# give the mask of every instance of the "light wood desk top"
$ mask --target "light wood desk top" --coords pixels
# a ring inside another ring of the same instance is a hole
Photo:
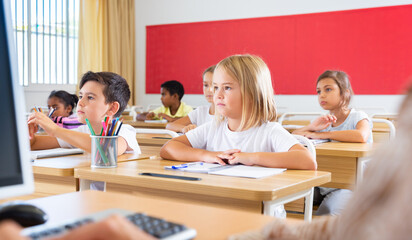
[[[110,208],[120,208],[136,212],[143,212],[150,215],[183,224],[191,228],[196,229],[197,233],[196,239],[214,239],[218,240],[223,239],[227,239],[230,235],[247,231],[260,229],[274,218],[267,216],[248,212],[214,207],[210,207],[192,204],[187,204],[181,203],[171,200],[167,201],[144,197],[139,197],[128,195],[94,191],[87,191],[83,192],[77,192],[36,199],[26,201],[41,208],[48,214],[50,218],[49,222],[55,223],[65,221]]]
[[[268,201],[276,199],[329,182],[331,178],[331,174],[327,172],[294,170],[288,170],[284,173],[260,179],[253,179],[195,173],[168,170],[164,170],[164,166],[176,165],[184,162],[154,159],[120,163],[117,168],[109,169],[92,169],[88,167],[75,168],[75,176],[76,178],[107,182],[133,186],[186,193],[193,194],[201,194],[219,197],[240,199],[254,201]],[[201,181],[191,181],[138,175],[143,172],[148,172],[201,178]]]
[[[142,121],[124,121],[124,124],[128,124],[136,128],[150,128],[165,129],[167,124],[168,123],[149,123]]]
[[[54,176],[63,176],[61,177],[70,176],[74,176],[74,168],[79,167],[86,166],[90,166],[90,154],[86,153],[82,154],[73,155],[58,157],[37,159],[33,162],[32,167],[34,174],[40,174]],[[123,154],[117,157],[119,162],[131,161],[141,159],[148,159],[152,155],[144,154],[140,154],[131,153],[127,154]]]
[[[348,157],[364,157],[370,155],[373,149],[374,144],[360,143],[355,143],[333,142],[327,142],[325,143],[319,144],[315,146],[317,155],[341,156]]]
[[[154,134],[138,133],[137,135],[136,133],[136,138],[139,145],[152,146],[162,146],[167,142],[173,138],[170,135],[166,134]]]
[[[142,154],[146,154],[147,155],[159,157],[160,156],[160,152],[161,146],[148,146],[140,145],[140,147]]]

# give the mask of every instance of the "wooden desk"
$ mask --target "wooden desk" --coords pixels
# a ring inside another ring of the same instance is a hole
[[[147,123],[143,121],[124,121],[124,124],[128,124],[136,128],[150,128],[165,129],[168,123]]]
[[[156,146],[160,147],[164,145],[167,141],[171,140],[172,138],[170,135],[166,134],[151,134],[141,133],[137,133],[136,136],[137,141],[139,145],[144,146]]]
[[[387,125],[378,123],[374,123],[373,130],[372,128],[373,140],[375,142],[382,142],[389,139],[390,131],[389,127]],[[307,126],[305,125],[299,125],[289,124],[287,125],[283,125],[284,128],[291,133],[295,130],[302,127]]]
[[[29,199],[65,193],[77,191],[79,187],[78,179],[74,179],[74,168],[79,167],[90,166],[90,154],[86,153],[87,154],[82,154],[59,157],[39,159],[35,160],[32,167],[34,176],[35,186],[35,190],[34,194],[28,196],[24,196],[23,199]],[[138,154],[124,154],[118,157],[118,163],[142,159],[148,159],[152,155]]]
[[[177,171],[165,170],[164,166],[176,165],[183,162],[154,159],[120,163],[117,168],[109,169],[93,169],[89,167],[75,168],[75,177],[80,179],[80,186],[81,190],[90,188],[90,181],[101,181],[106,182],[106,191],[113,192],[123,192],[140,196],[150,196],[154,198],[175,199],[184,202],[196,203],[211,206],[223,206],[232,209],[239,209],[253,212],[269,214],[273,213],[272,208],[278,205],[304,197],[307,198],[305,210],[305,219],[309,220],[311,217],[313,194],[313,187],[329,182],[331,178],[331,173],[316,171],[289,170],[284,173],[260,179],[254,179],[193,173]],[[143,172],[160,173],[164,174],[195,177],[201,178],[201,181],[192,181],[164,178],[144,176],[138,174]]]
[[[162,200],[144,197],[139,197],[128,195],[94,191],[87,191],[83,192],[77,192],[26,201],[37,206],[38,206],[50,216],[49,223],[57,223],[66,221],[69,219],[76,219],[82,216],[110,208],[120,208],[136,212],[142,212],[171,221],[181,223],[191,228],[196,229],[197,233],[196,239],[202,240],[207,239],[222,240],[233,234],[247,231],[260,229],[272,220],[272,217],[241,211],[183,203],[170,200]]]
[[[160,152],[161,146],[143,146],[141,145],[140,147],[142,154],[149,155],[153,157],[156,156],[156,157],[160,157]]]
[[[323,171],[327,171],[332,173],[332,181],[331,181],[323,186],[327,187],[342,188],[353,189],[355,184],[361,181],[365,162],[368,161],[373,149],[373,145],[371,144],[361,143],[328,142],[316,146],[316,151],[318,167],[318,170]]]

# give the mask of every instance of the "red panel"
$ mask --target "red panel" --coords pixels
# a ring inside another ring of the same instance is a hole
[[[186,93],[198,94],[202,92],[201,75],[204,69],[229,55],[249,53],[261,56],[269,66],[277,94],[315,94],[315,83],[317,76],[327,69],[339,69],[348,73],[351,77],[355,94],[400,94],[412,73],[412,5],[398,6],[311,14],[208,22],[147,26],[146,92],[147,93],[160,93],[160,83],[173,79],[180,81],[184,84]]]

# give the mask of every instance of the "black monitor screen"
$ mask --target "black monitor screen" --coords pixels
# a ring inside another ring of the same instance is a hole
[[[1,82],[0,91],[0,110],[1,114],[0,123],[0,186],[6,186],[20,184],[23,182],[22,169],[20,162],[19,146],[17,136],[18,136],[15,113],[15,105],[13,97],[12,78],[11,74],[10,55],[7,37],[6,21],[4,11],[4,5],[0,3],[0,77],[1,75],[0,84]]]

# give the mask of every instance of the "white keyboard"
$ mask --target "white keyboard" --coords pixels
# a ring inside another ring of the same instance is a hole
[[[47,238],[62,235],[73,229],[88,223],[103,220],[111,215],[116,214],[124,216],[134,224],[149,234],[157,238],[167,240],[176,240],[193,239],[196,235],[196,230],[187,227],[181,224],[170,222],[166,220],[154,217],[141,213],[137,213],[121,209],[107,209],[109,210],[102,211],[79,218],[70,220],[56,224],[46,223],[41,225],[25,228],[22,232],[22,234],[34,240]]]

